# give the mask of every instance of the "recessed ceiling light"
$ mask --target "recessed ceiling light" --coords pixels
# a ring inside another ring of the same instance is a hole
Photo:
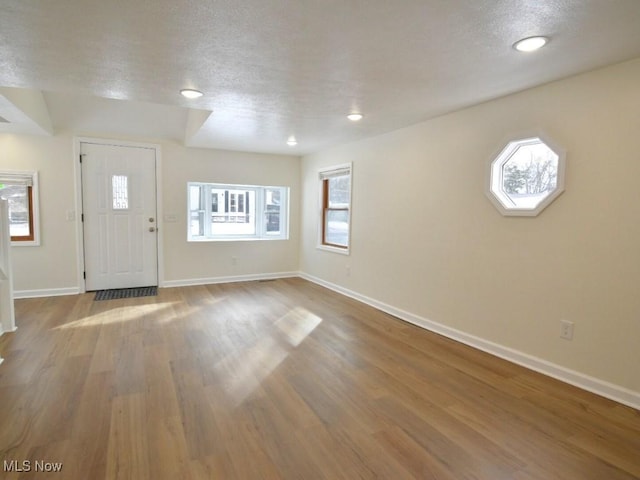
[[[203,96],[203,93],[197,90],[193,89],[183,89],[179,92],[186,98],[191,99],[195,99]]]
[[[531,52],[539,49],[548,43],[549,39],[543,36],[534,36],[520,40],[512,45],[515,49],[521,52]]]
[[[295,137],[291,136],[287,141],[287,145],[291,146],[295,146],[297,145],[297,141],[296,141]]]
[[[352,113],[346,116],[351,121],[358,121],[362,119],[363,117],[363,115],[359,113]]]

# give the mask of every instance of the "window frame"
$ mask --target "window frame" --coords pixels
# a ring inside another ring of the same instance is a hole
[[[346,255],[350,255],[351,243],[351,230],[353,178],[353,170],[352,163],[347,163],[324,168],[318,170],[319,188],[319,218],[318,239],[317,248],[323,250],[329,251]],[[347,211],[347,246],[338,244],[327,241],[327,220],[330,211]],[[349,185],[348,202],[347,206],[331,207],[329,203],[330,194],[329,189],[329,179],[346,175],[349,177]]]
[[[499,152],[493,155],[488,165],[487,176],[485,183],[485,193],[500,213],[504,216],[517,216],[534,217],[538,215],[558,197],[565,191],[566,151],[541,131],[533,134],[516,136],[510,138]],[[554,189],[547,194],[534,208],[516,206],[511,198],[504,190],[504,165],[508,163],[520,147],[533,145],[542,143],[557,156],[557,169]]]
[[[282,240],[289,240],[289,211],[290,187],[284,186],[271,186],[216,183],[193,181],[188,181],[187,186],[187,242]],[[232,193],[229,194],[229,211],[221,213],[221,207],[224,203],[219,196],[216,200],[217,209],[214,213],[212,202],[207,200],[212,198],[213,190],[229,190],[236,194],[238,190],[250,191],[254,193],[255,199],[254,204],[255,232],[251,234],[214,234],[211,227],[212,222],[206,220],[216,214],[237,217],[245,217],[249,208],[249,200],[243,196],[240,203],[239,197],[235,197],[232,212],[231,197]],[[280,208],[280,230],[278,234],[268,233],[267,190],[279,190],[281,199]],[[191,231],[192,214],[199,211],[198,217],[202,218],[201,235],[193,235]],[[193,187],[200,188],[200,208],[196,210],[191,208],[191,193]],[[242,212],[237,211],[242,206]]]
[[[23,236],[11,236],[11,246],[40,246],[39,211],[39,196],[38,175],[38,171],[21,171],[0,169],[0,184],[24,185],[27,189],[27,196],[29,219],[28,217],[29,235]]]

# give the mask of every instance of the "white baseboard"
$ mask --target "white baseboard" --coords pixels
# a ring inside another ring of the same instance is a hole
[[[458,330],[405,311],[311,275],[301,272],[300,277],[362,302],[396,317],[420,327],[439,334],[530,369],[636,409],[640,410],[640,393],[564,367],[545,360]]]
[[[274,279],[295,277],[299,276],[299,272],[278,272],[274,273],[269,273],[253,274],[233,276],[215,277],[175,280],[166,281],[160,282],[159,287],[175,287],[237,282],[267,280]],[[74,295],[82,293],[79,287],[70,287],[68,288],[28,290],[20,290],[14,291],[14,299],[25,298],[33,298],[55,296]]]
[[[18,290],[14,291],[14,299],[27,298],[31,298],[46,297],[55,296],[76,295],[80,293],[80,289],[77,287],[70,287],[66,288],[49,289],[27,290]]]
[[[159,284],[161,288],[189,286],[223,283],[229,283],[251,281],[270,280],[275,279],[296,277],[300,276],[299,272],[279,272],[275,273],[268,273],[252,274],[232,276],[214,277],[190,279],[164,281]]]
[[[1,336],[5,333],[9,333],[17,331],[17,327],[12,328],[14,329],[8,330],[4,330],[1,326],[0,328],[0,336]],[[1,356],[0,358],[0,363],[1,365],[4,361],[4,360]]]
[[[0,329],[0,336],[1,336],[5,333],[10,333],[15,332],[18,328],[19,327],[15,326],[13,328],[9,330],[4,330],[1,326]]]
[[[0,325],[0,335],[1,337],[4,333],[8,333],[15,332],[17,329],[18,328],[14,326],[11,330],[4,330]],[[0,364],[2,364],[4,360],[1,356],[0,359]]]

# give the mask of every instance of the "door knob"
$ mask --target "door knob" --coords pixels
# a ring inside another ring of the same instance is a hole
[[[149,232],[154,232],[156,229],[153,227],[149,227]]]
[[[153,223],[155,219],[152,217],[150,217],[149,220],[150,223]]]

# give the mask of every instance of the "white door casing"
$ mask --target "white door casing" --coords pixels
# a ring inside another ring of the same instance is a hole
[[[136,147],[83,142],[80,145],[81,159],[84,251],[85,287],[87,291],[107,289],[153,286],[158,284],[157,225],[156,198],[156,152],[154,148]]]

